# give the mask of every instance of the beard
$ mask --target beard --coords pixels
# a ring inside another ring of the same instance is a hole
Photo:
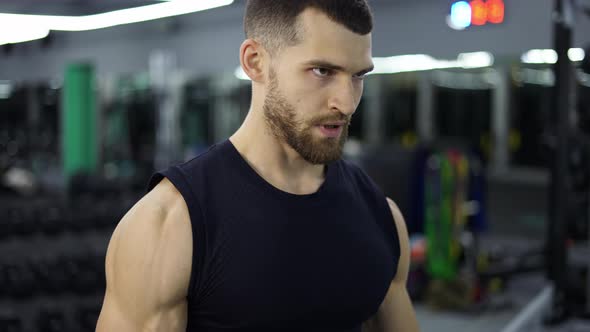
[[[265,121],[268,129],[272,135],[280,141],[284,142],[296,151],[302,158],[308,162],[316,165],[329,163],[337,160],[342,157],[343,147],[348,135],[348,127],[351,119],[344,114],[336,115],[319,116],[308,121],[304,122],[297,118],[295,109],[279,91],[275,72],[271,70],[269,74],[269,86],[267,95],[264,102],[263,109]],[[315,127],[325,122],[344,121],[347,123],[343,126],[341,135],[337,138],[323,137],[314,137],[313,132]]]

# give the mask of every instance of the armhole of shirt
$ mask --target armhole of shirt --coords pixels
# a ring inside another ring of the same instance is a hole
[[[394,277],[396,272],[401,252],[399,237],[395,220],[388,202],[387,201],[387,197],[381,189],[363,169],[355,165],[354,166],[355,170],[360,178],[360,185],[368,186],[372,195],[371,200],[373,200],[378,209],[377,213],[379,226],[383,231],[383,235],[391,250],[396,269],[394,270]]]
[[[163,171],[155,173],[150,179],[148,187],[148,192],[152,189],[165,177],[173,184],[183,197],[188,209],[191,226],[193,242],[193,246],[191,270],[188,293],[186,298],[193,298],[195,296],[202,272],[206,246],[205,225],[204,219],[200,205],[189,183],[185,174],[181,168],[177,166],[173,166]]]

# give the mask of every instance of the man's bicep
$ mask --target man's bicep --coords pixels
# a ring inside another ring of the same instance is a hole
[[[405,220],[399,208],[391,199],[387,198],[387,201],[391,211],[392,221],[396,225],[397,237],[399,240],[399,245],[400,251],[396,274],[394,280],[405,285],[408,276],[410,264],[410,250],[409,237]]]
[[[192,236],[186,206],[172,202],[164,204],[161,209],[158,202],[150,202],[149,196],[136,204],[121,221],[114,232],[108,248],[105,265],[107,282],[107,288],[103,305],[97,326],[97,331],[182,331],[186,326],[186,298],[190,276],[192,249]]]
[[[363,332],[418,332],[419,328],[411,300],[407,291],[405,284],[393,281],[382,304],[380,306],[376,315],[366,322],[363,326]]]
[[[387,201],[391,211],[392,216],[392,220],[395,224],[397,233],[399,239],[400,255],[395,276],[391,283],[384,300],[380,306],[376,315],[366,322],[363,326],[363,332],[415,332],[419,331],[418,325],[412,303],[407,291],[406,286],[410,263],[410,253],[409,238],[405,221],[401,212],[397,206],[389,197]]]
[[[125,217],[114,232],[108,247],[105,265],[107,287],[102,307],[98,321],[96,331],[101,332],[120,330],[135,332],[143,331],[143,326],[150,315],[156,311],[154,306],[142,299],[138,301],[136,307],[130,303],[134,298],[138,299],[136,288],[137,286],[147,288],[145,281],[137,277],[137,273],[133,269],[126,270],[124,266],[127,262],[133,253],[125,252],[125,248],[120,248],[121,243],[127,240],[131,243],[132,239],[127,239],[128,235],[124,225]],[[129,281],[135,280],[135,285],[131,286]]]
[[[187,316],[187,303],[184,301],[170,307],[164,307],[154,310],[148,311],[146,315],[138,319],[132,315],[130,308],[120,306],[117,300],[118,296],[107,291],[99,318],[97,323],[96,332],[118,331],[137,332],[152,332],[161,331],[180,332],[186,330]]]
[[[119,306],[116,300],[117,296],[107,291],[103,303],[99,318],[97,323],[96,332],[116,331],[117,330],[134,332],[143,330],[143,324],[135,320],[128,314],[126,309]]]

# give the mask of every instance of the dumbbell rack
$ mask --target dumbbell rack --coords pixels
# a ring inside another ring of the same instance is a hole
[[[575,90],[573,86],[575,71],[567,54],[572,46],[575,24],[575,13],[579,11],[590,14],[590,2],[586,0],[555,0],[552,19],[554,24],[553,34],[554,44],[558,59],[554,66],[555,82],[551,119],[552,125],[551,131],[555,146],[555,150],[551,158],[551,193],[549,211],[549,224],[547,228],[547,276],[553,282],[554,292],[551,316],[547,319],[552,323],[560,323],[569,318],[570,312],[582,311],[573,309],[571,295],[567,291],[569,284],[568,273],[575,257],[577,252],[582,252],[582,261],[580,265],[590,267],[588,256],[583,256],[588,252],[589,244],[586,242],[573,250],[568,247],[568,204],[575,198],[570,187],[568,164],[568,152],[571,146],[568,141],[568,136],[573,130],[570,117],[574,108],[572,102]],[[585,309],[590,309],[590,298],[586,298]],[[586,293],[590,288],[590,279],[586,287]]]
[[[14,199],[0,199],[0,332],[45,332],[94,331],[105,291],[104,259],[109,239],[118,221],[136,200],[136,196],[98,198],[88,197],[74,201],[58,198]]]

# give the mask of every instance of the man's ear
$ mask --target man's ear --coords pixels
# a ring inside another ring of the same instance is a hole
[[[267,54],[262,46],[257,42],[252,39],[246,39],[242,44],[240,48],[240,61],[242,69],[245,73],[253,82],[264,83],[265,78],[264,75],[265,69],[264,71],[265,58]]]

